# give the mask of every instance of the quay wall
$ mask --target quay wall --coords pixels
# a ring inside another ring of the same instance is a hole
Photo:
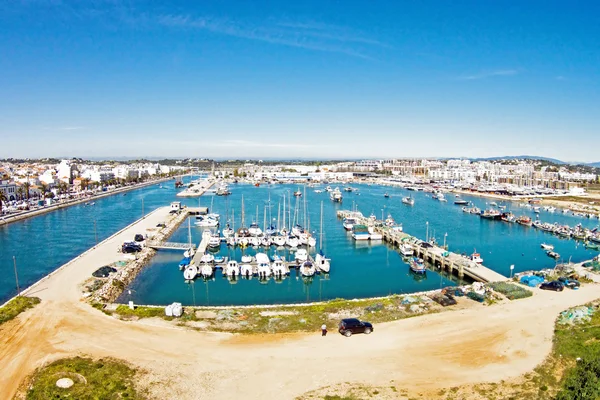
[[[165,178],[154,181],[147,182],[125,187],[118,188],[114,190],[105,192],[82,198],[70,200],[34,210],[22,212],[15,215],[11,215],[0,217],[0,226],[8,225],[8,224],[54,211],[83,203],[110,196],[153,185],[172,180],[172,178]]]

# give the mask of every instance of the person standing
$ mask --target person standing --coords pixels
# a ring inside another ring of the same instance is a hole
[[[324,324],[321,326],[322,336],[326,336],[327,332],[326,325]]]

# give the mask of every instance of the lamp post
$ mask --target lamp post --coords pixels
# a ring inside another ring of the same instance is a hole
[[[18,279],[17,267],[16,262],[16,258],[14,255],[13,257],[14,271],[15,275],[17,291],[18,292],[18,296],[20,296],[20,289]]]
[[[447,249],[446,247],[446,243],[447,235],[449,234],[445,233],[444,238],[444,249],[448,250]]]

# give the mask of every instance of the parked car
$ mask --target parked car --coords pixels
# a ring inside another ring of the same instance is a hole
[[[373,327],[371,323],[358,320],[354,318],[350,318],[341,320],[339,326],[339,333],[345,336],[348,337],[355,333],[362,333],[369,334],[373,331]]]
[[[136,234],[134,237],[134,241],[136,242],[140,242],[144,241],[144,236],[141,234]]]
[[[559,281],[565,286],[571,289],[578,289],[580,286],[580,282],[577,280],[570,278],[565,277],[561,277],[557,280]]]
[[[553,290],[558,292],[564,290],[564,285],[559,281],[550,281],[552,282],[548,282],[542,283],[539,287],[540,289],[547,290]]]

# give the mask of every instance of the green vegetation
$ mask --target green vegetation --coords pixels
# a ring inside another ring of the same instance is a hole
[[[12,300],[5,306],[0,308],[0,325],[15,318],[16,316],[30,308],[32,308],[37,304],[39,304],[41,300],[36,297],[30,297],[18,296]]]
[[[35,372],[26,399],[31,400],[64,399],[116,399],[120,398],[133,399],[139,399],[143,398],[134,385],[135,370],[121,361],[113,359],[102,359],[95,361],[89,358],[76,357],[59,360]],[[74,384],[69,388],[60,388],[56,386],[56,381],[62,378],[67,378],[72,380]]]
[[[245,333],[267,333],[306,332],[319,331],[320,327],[324,322],[328,326],[330,331],[336,329],[339,319],[351,317],[361,318],[373,323],[386,322],[411,317],[417,315],[441,311],[442,307],[425,296],[398,296],[394,295],[386,298],[361,300],[348,300],[338,299],[327,302],[302,306],[241,308],[214,309],[185,307],[182,318],[166,317],[162,307],[148,307],[138,306],[133,310],[124,305],[120,305],[114,310],[101,309],[107,314],[114,315],[124,319],[158,317],[167,320],[176,320],[183,324],[188,323],[196,329]]]
[[[500,293],[504,295],[511,300],[520,299],[530,297],[533,295],[533,292],[519,285],[514,284],[506,282],[497,282],[489,284],[489,285],[493,290]]]

